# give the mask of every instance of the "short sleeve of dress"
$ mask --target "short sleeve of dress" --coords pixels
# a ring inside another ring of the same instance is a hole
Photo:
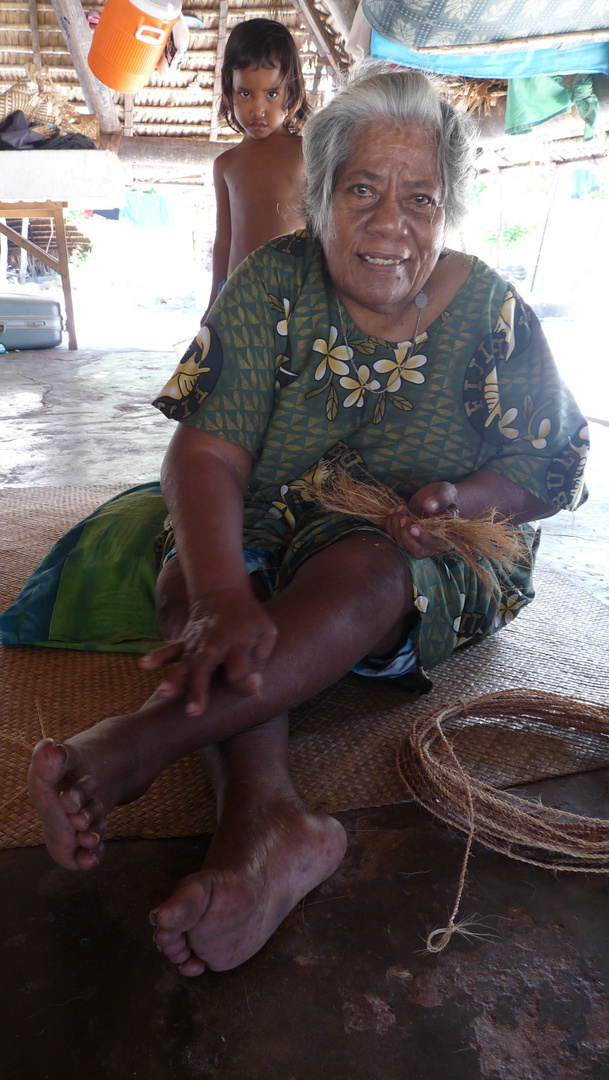
[[[512,288],[496,277],[496,282],[503,294],[492,330],[480,343],[467,367],[464,382],[464,406],[469,422],[477,432],[481,449],[477,468],[490,468],[529,491],[544,502],[557,508],[574,510],[587,496],[583,475],[589,444],[587,423],[558,371],[537,316]]]
[[[282,305],[279,313],[277,298],[287,294],[283,278],[290,280],[280,252],[265,246],[245,260],[230,277],[212,308],[208,319],[187,350],[171,378],[152,404],[168,417],[240,445],[255,457],[261,444],[273,405],[277,349],[276,344],[277,324],[285,313]]]

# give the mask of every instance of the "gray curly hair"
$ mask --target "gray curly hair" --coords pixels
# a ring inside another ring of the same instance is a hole
[[[306,123],[303,134],[303,148],[306,180],[304,207],[310,232],[321,240],[326,236],[335,184],[348,157],[354,140],[363,127],[383,122],[423,125],[429,130],[437,145],[439,174],[447,229],[457,226],[465,214],[467,192],[473,168],[477,128],[469,116],[458,111],[439,94],[441,82],[415,70],[400,69],[381,61],[360,63],[347,77],[330,103],[312,116]]]

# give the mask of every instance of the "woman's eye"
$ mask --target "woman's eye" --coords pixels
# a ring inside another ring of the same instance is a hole
[[[432,204],[432,200],[431,197],[425,194],[419,193],[414,196],[414,202],[419,206],[428,206]]]
[[[362,184],[356,184],[352,189],[354,193],[360,197],[364,197],[370,194],[370,189],[368,185]]]

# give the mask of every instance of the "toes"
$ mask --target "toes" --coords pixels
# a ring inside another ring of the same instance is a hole
[[[158,946],[169,961],[175,964],[179,965],[185,962],[191,955],[191,950],[186,940],[182,937],[180,941],[166,947]]]
[[[32,755],[32,764],[34,772],[34,778],[52,784],[59,782],[66,775],[69,752],[65,745],[50,738],[45,738],[35,746]]]
[[[77,840],[79,845],[86,850],[94,850],[100,847],[101,837],[100,833],[94,830],[87,830],[89,831],[78,832]]]
[[[98,835],[98,839],[105,833],[106,829],[104,810],[100,799],[96,796],[91,802],[80,811],[76,813],[68,812],[68,817],[71,825],[76,832],[83,833],[95,831]]]
[[[190,977],[201,975],[206,969],[206,963],[193,954],[180,966],[180,973],[185,976]]]
[[[61,805],[66,812],[70,814],[76,814],[89,804],[95,794],[96,788],[96,783],[92,776],[84,776],[75,779],[59,793],[59,800]]]
[[[186,878],[178,887],[168,901],[149,914],[152,924],[164,930],[174,930],[185,933],[193,929],[199,922],[207,910],[211,896],[211,889],[197,878]]]
[[[186,943],[186,938],[180,931],[157,928],[153,936],[154,943],[158,946],[166,953],[173,952],[178,948],[182,948]]]
[[[98,842],[97,847],[91,851],[81,847],[77,849],[73,856],[75,867],[80,870],[90,870],[96,867],[100,860],[104,850],[104,846],[102,842]]]
[[[173,930],[165,930],[158,928],[152,938],[159,949],[172,964],[181,965],[191,957],[191,949],[183,933]]]

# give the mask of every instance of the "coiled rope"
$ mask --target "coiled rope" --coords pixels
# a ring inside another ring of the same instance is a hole
[[[437,713],[416,719],[397,751],[397,765],[400,776],[416,801],[441,820],[468,835],[454,908],[447,926],[430,932],[427,941],[427,951],[440,952],[459,928],[456,921],[464,888],[469,857],[474,840],[511,858],[551,870],[604,873],[609,871],[609,820],[582,816],[529,801],[509,792],[495,788],[474,778],[461,765],[445,730],[451,721],[472,716],[513,721],[517,716],[520,730],[526,730],[527,726],[546,724],[588,737],[593,734],[607,737],[609,754],[609,717],[607,707],[577,698],[529,689],[515,689],[489,693],[445,707]]]

